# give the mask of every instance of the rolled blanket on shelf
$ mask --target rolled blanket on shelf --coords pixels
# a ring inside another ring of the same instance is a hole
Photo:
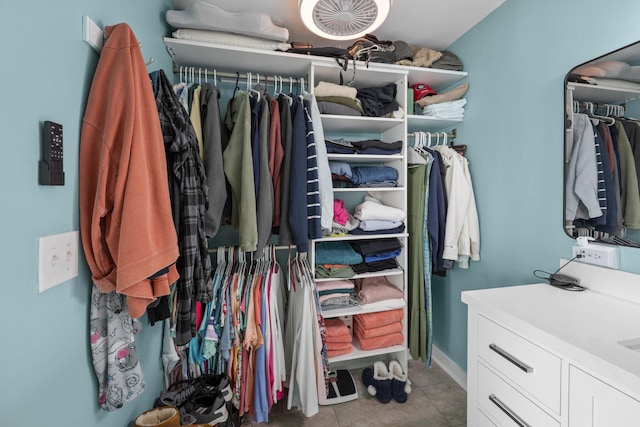
[[[363,328],[368,329],[379,327],[403,320],[404,316],[404,312],[403,309],[393,309],[395,310],[390,310],[378,312],[362,314],[353,316],[354,320],[358,321]]]

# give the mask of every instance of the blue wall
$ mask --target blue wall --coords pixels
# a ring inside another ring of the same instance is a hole
[[[111,0],[65,0],[54,2],[24,0],[3,3],[0,15],[0,74],[3,90],[1,114],[3,162],[0,172],[0,193],[4,201],[0,213],[0,266],[3,272],[0,320],[0,414],[2,425],[17,426],[43,424],[50,426],[123,426],[151,405],[161,388],[161,329],[145,326],[137,341],[147,385],[144,395],[115,413],[106,413],[96,406],[96,382],[89,351],[88,318],[90,277],[81,257],[79,277],[39,295],[37,289],[37,237],[78,229],[78,143],[83,110],[98,56],[82,40],[82,15],[88,15],[102,26],[127,21],[140,40],[145,57],[155,57],[149,71],[161,68],[170,71],[170,61],[160,37],[168,34],[163,12],[173,6],[171,0]],[[469,270],[456,269],[434,283],[436,344],[462,367],[466,366],[466,307],[459,301],[462,290],[533,282],[532,269],[557,267],[559,257],[569,257],[572,241],[562,232],[562,86],[565,73],[574,65],[639,39],[637,27],[640,5],[632,0],[603,3],[592,0],[538,1],[509,0],[450,48],[462,58],[471,77],[465,124],[458,126],[459,142],[468,144],[482,234],[481,262],[472,264]],[[37,163],[40,156],[40,123],[49,119],[64,124],[66,185],[62,187],[42,187],[37,184]],[[622,249],[622,270],[640,272],[640,250]],[[616,24],[615,30],[596,26],[599,22]]]
[[[151,328],[144,318],[144,327],[137,340],[147,388],[141,397],[115,413],[107,413],[97,407],[97,385],[90,357],[88,320],[90,277],[82,256],[79,277],[38,295],[37,237],[78,230],[78,163],[80,130],[85,104],[98,56],[82,39],[82,15],[88,15],[101,26],[128,22],[141,43],[144,58],[155,57],[149,71],[162,67],[169,72],[171,63],[160,37],[169,34],[163,12],[173,6],[171,0],[79,0],[43,1],[0,1],[0,80],[2,84],[0,123],[2,129],[1,144],[5,151],[0,169],[0,192],[3,202],[0,211],[0,265],[3,272],[0,322],[0,424],[7,426],[45,425],[50,426],[126,426],[136,415],[150,407],[162,386],[160,354],[161,334],[159,326]],[[37,169],[40,153],[40,125],[45,120],[57,121],[64,126],[64,140],[66,184],[63,188],[38,186]]]
[[[446,278],[436,278],[433,287],[435,344],[457,364],[466,370],[466,307],[460,300],[460,293],[465,290],[539,282],[531,273],[535,269],[554,270],[559,264],[559,257],[570,258],[573,241],[565,235],[562,228],[563,190],[563,79],[572,67],[639,40],[638,19],[640,15],[640,3],[632,0],[618,0],[606,4],[593,0],[538,1],[508,0],[449,48],[463,60],[470,85],[464,123],[458,127],[458,142],[467,145],[481,229],[481,262],[472,263],[469,270],[454,269]],[[621,270],[640,273],[640,249],[622,248]]]

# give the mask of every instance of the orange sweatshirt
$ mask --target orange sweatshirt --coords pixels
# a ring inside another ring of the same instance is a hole
[[[176,231],[172,218],[163,138],[151,83],[137,39],[129,26],[124,23],[104,28],[107,40],[102,50],[90,90],[81,131],[79,190],[80,228],[83,248],[95,285],[103,292],[116,292],[126,295],[131,317],[136,318],[144,315],[147,305],[160,296],[169,294],[171,286],[179,277],[175,264],[179,254]],[[168,267],[168,271],[152,279],[148,278]]]

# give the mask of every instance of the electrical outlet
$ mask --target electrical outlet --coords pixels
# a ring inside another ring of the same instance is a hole
[[[576,259],[577,261],[610,268],[617,269],[619,268],[619,248],[616,246],[594,244],[590,244],[583,246],[576,244],[573,247],[573,256],[582,255],[582,257]]]
[[[90,18],[88,16],[84,16],[83,23],[84,36],[83,37],[84,41],[88,43],[96,52],[100,53],[104,43],[104,33],[102,29]]]

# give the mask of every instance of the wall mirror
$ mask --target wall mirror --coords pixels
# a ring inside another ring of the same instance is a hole
[[[565,141],[564,164],[564,230],[570,237],[587,236],[601,243],[640,248],[640,41],[579,65],[570,70],[565,79]]]

